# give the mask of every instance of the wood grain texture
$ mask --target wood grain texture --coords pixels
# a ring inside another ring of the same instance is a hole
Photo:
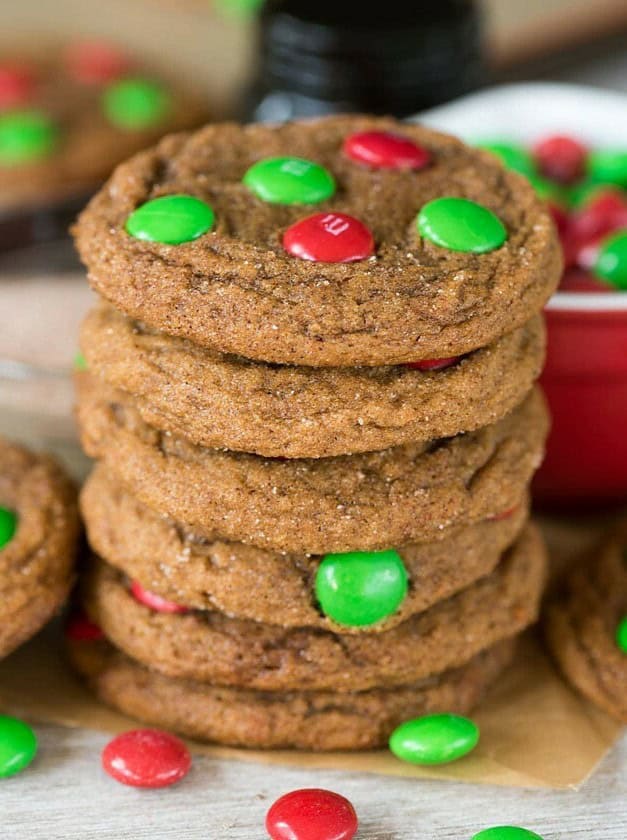
[[[555,792],[397,779],[361,774],[305,771],[196,757],[190,775],[176,787],[159,791],[140,791],[123,787],[107,777],[100,768],[100,751],[108,739],[104,734],[43,724],[37,727],[41,750],[34,764],[20,776],[1,781],[0,790],[0,813],[3,840],[154,840],[263,840],[265,813],[275,798],[293,788],[319,786],[336,790],[352,800],[360,817],[359,840],[469,840],[477,830],[493,824],[519,824],[534,830],[546,840],[623,840],[627,837],[627,733],[594,775],[579,791]]]

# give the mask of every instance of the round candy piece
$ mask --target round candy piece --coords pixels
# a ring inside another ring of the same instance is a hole
[[[598,251],[593,266],[594,273],[601,278],[609,282],[615,287],[622,290],[627,290],[627,229],[611,236],[603,242]]]
[[[129,58],[117,48],[104,42],[96,41],[82,41],[70,45],[66,52],[66,64],[71,75],[77,80],[86,84],[103,84],[117,79],[128,71],[131,65]]]
[[[12,108],[23,105],[28,102],[32,95],[34,86],[34,78],[32,73],[26,66],[10,63],[0,64],[0,110]]]
[[[0,550],[6,546],[13,538],[17,529],[17,516],[13,511],[4,507],[0,506]]]
[[[299,221],[287,229],[283,236],[283,246],[288,253],[301,259],[318,262],[331,263],[344,263],[362,260],[374,255],[374,240],[371,232],[360,220],[343,213],[328,212],[315,214]]]
[[[19,719],[5,715],[0,715],[0,778],[5,778],[19,773],[31,763],[37,753],[37,740],[32,728]]]
[[[452,366],[458,362],[461,357],[459,356],[445,358],[424,360],[406,363],[406,367],[423,371],[442,370]]]
[[[97,641],[105,638],[104,634],[100,627],[93,622],[82,612],[78,612],[71,616],[66,625],[65,630],[65,634],[67,638],[73,641]]]
[[[394,550],[373,552],[352,552],[340,554],[328,554],[324,556],[316,573],[315,590],[318,601],[324,614],[340,624],[357,627],[371,625],[393,614],[404,600],[408,589],[408,575],[400,555]]]
[[[440,247],[456,251],[479,253],[484,253],[500,248],[507,238],[505,226],[492,211],[475,202],[460,197],[442,197],[433,200],[424,205],[417,216],[417,228],[421,235]]]
[[[619,622],[616,629],[616,642],[619,649],[622,653],[627,654],[627,615],[625,615]]]
[[[137,601],[147,607],[157,612],[176,614],[181,614],[189,611],[186,607],[170,601],[151,591],[143,588],[138,581],[132,581],[130,588],[130,592]]]
[[[131,236],[145,241],[176,245],[195,240],[209,231],[213,226],[215,217],[213,209],[205,202],[193,196],[185,195],[169,195],[153,199],[138,207],[127,219],[126,230]]]
[[[107,744],[102,753],[102,766],[107,773],[119,782],[131,786],[145,788],[161,788],[180,781],[188,772],[191,766],[191,757],[188,749],[181,740],[170,733],[154,729],[139,729],[126,732],[115,737]]]
[[[290,205],[301,204],[317,204],[332,197],[336,188],[334,178],[325,168],[314,162],[296,157],[276,157],[262,160],[251,166],[244,175],[243,182],[258,198],[270,203]]]
[[[429,151],[418,145],[408,138],[391,132],[379,131],[356,132],[345,139],[343,151],[351,160],[379,169],[399,169],[414,170],[421,169],[429,163],[431,158]]]
[[[496,142],[481,142],[476,146],[490,152],[499,158],[506,168],[517,172],[526,176],[531,176],[536,174],[536,168],[532,157],[530,153],[520,145],[498,141]]]
[[[563,183],[570,183],[580,178],[584,174],[588,152],[586,147],[573,138],[562,135],[555,135],[546,138],[537,143],[534,149],[535,158],[541,172],[550,179]]]
[[[334,792],[322,789],[302,789],[290,792],[281,797],[272,805],[267,814],[265,823],[267,832],[273,840],[351,840],[357,832],[358,822],[356,813],[351,803],[344,797]]]
[[[136,131],[153,127],[158,124],[166,117],[171,105],[171,97],[161,84],[145,79],[135,78],[129,78],[110,84],[103,93],[103,109],[110,122],[123,130]]]
[[[615,184],[623,187],[627,187],[627,149],[608,149],[604,150],[597,150],[590,153],[587,167],[588,173],[592,180]]]
[[[530,830],[524,828],[513,826],[496,826],[481,831],[474,835],[470,840],[544,840],[541,836]]]
[[[42,112],[34,110],[24,110],[22,111],[10,111],[0,115],[0,166],[10,166],[26,163],[47,157],[54,149],[57,139],[57,131],[52,121]]]
[[[479,739],[479,730],[476,724],[468,718],[453,714],[442,713],[429,715],[407,721],[395,729],[389,740],[389,748],[397,758],[410,763],[420,765],[437,765],[452,762],[466,755],[474,749]]]

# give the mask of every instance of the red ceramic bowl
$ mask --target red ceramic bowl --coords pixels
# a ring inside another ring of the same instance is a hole
[[[547,306],[548,342],[547,364],[541,380],[552,414],[552,428],[548,442],[546,458],[534,481],[534,496],[540,504],[553,507],[602,506],[627,501],[627,294],[615,293],[590,294],[558,292]]]

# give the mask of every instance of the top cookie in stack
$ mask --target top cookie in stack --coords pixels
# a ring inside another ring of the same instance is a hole
[[[167,139],[121,166],[84,212],[76,228],[78,246],[101,302],[85,320],[80,341],[89,371],[78,378],[78,416],[84,447],[99,463],[83,491],[82,506],[91,547],[100,556],[83,581],[83,605],[109,640],[73,646],[73,659],[107,702],[146,720],[226,743],[335,749],[380,745],[405,718],[429,711],[469,711],[512,656],[512,640],[536,618],[546,570],[542,542],[528,522],[528,484],[541,458],[547,425],[544,405],[533,387],[544,358],[544,333],[539,311],[559,281],[560,253],[550,217],[524,178],[506,171],[490,155],[423,128],[383,119],[336,117],[280,127],[220,125]]]

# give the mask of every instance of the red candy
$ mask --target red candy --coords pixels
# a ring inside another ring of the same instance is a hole
[[[188,772],[191,766],[191,757],[187,748],[180,739],[166,732],[153,729],[138,729],[121,734],[114,738],[107,744],[102,753],[102,765],[104,770],[117,781],[130,786],[146,788],[158,788],[170,785],[182,779]]]
[[[271,807],[266,816],[266,829],[272,840],[352,840],[358,828],[357,816],[353,807],[347,799],[336,793],[321,789],[303,789],[290,792],[279,798]]]
[[[346,138],[343,149],[344,153],[354,161],[376,168],[389,169],[421,169],[429,163],[431,158],[430,153],[407,138],[393,133],[380,131],[371,131],[356,133]]]
[[[329,212],[315,214],[296,223],[286,230],[283,237],[283,245],[286,251],[293,256],[306,260],[328,263],[342,263],[366,259],[374,253],[374,240],[371,232],[361,221],[346,214]]]
[[[406,367],[423,371],[440,370],[447,368],[457,363],[461,357],[459,356],[453,357],[425,360],[407,363]]]
[[[78,81],[88,84],[103,84],[115,80],[127,72],[131,65],[129,58],[117,49],[106,43],[94,41],[85,41],[71,45],[66,52],[66,63],[69,71]]]
[[[538,143],[534,150],[535,158],[539,168],[543,175],[551,179],[564,183],[571,183],[584,175],[587,153],[587,148],[577,141],[567,136],[556,135],[547,138]]]
[[[17,64],[4,64],[0,66],[0,109],[10,109],[24,104],[28,102],[32,95],[34,86],[34,78],[32,73],[27,67]]]
[[[621,191],[608,189],[595,194],[582,210],[574,215],[571,222],[572,234],[581,240],[589,240],[627,227],[627,201]]]
[[[168,600],[149,590],[143,588],[138,581],[132,581],[130,588],[130,592],[137,601],[155,611],[166,613],[185,613],[189,611],[186,607],[175,603]]]
[[[70,618],[65,628],[65,633],[68,638],[74,641],[97,641],[105,638],[103,633],[100,627],[87,618],[83,613],[77,613]]]

